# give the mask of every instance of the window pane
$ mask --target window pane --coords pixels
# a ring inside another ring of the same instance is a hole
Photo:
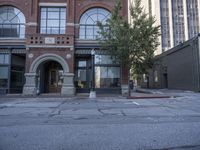
[[[65,34],[65,26],[64,28],[60,28],[60,34]]]
[[[59,28],[49,27],[47,29],[47,34],[59,34]]]
[[[79,61],[78,63],[78,67],[86,67],[86,61]]]
[[[93,38],[94,34],[93,33],[94,29],[93,31],[93,26],[86,26],[86,38],[89,39],[93,39],[94,37]]]
[[[41,19],[46,19],[47,18],[46,13],[47,12],[41,12]]]
[[[14,37],[23,38],[25,37],[21,35],[25,35],[25,28],[21,28],[19,27],[25,24],[25,18],[22,12],[16,8],[15,8],[11,6],[3,6],[1,7],[0,8],[0,21],[2,24],[0,28],[0,37]]]
[[[64,11],[65,12],[61,12],[61,13],[60,16],[61,14],[61,19],[66,19],[66,12]]]
[[[59,12],[48,12],[48,19],[59,19]]]
[[[7,54],[3,55],[6,56],[4,58],[4,62],[5,64],[9,64],[9,55]]]
[[[8,67],[0,66],[0,79],[7,79],[8,77]]]
[[[97,39],[99,36],[99,32],[98,34],[99,29],[96,24],[97,24],[98,20],[99,21],[104,24],[106,23],[106,20],[110,18],[110,12],[107,11],[107,10],[100,8],[93,8],[89,10],[83,14],[80,20],[80,23],[82,26],[80,26],[79,38],[84,39]],[[84,31],[82,27],[83,26],[85,26],[86,30],[85,31],[85,37],[82,35],[84,35],[83,31]]]
[[[59,21],[57,20],[48,20],[47,22],[47,26],[50,27],[59,27]]]
[[[114,64],[113,59],[112,61],[111,56],[107,55],[95,55],[95,64]]]
[[[42,33],[46,33],[46,28],[41,28],[40,31]]]
[[[103,67],[97,66],[99,67],[95,67],[95,83],[96,88],[113,88],[120,87],[120,67]]]
[[[65,25],[65,20],[60,20],[60,27],[65,27],[66,23]]]
[[[41,27],[46,27],[46,20],[41,20]]]
[[[0,57],[0,64],[4,64],[4,55],[1,54]]]
[[[7,54],[0,54],[0,64],[9,64],[9,55]]]
[[[25,34],[25,26],[21,25],[23,26],[20,26],[20,38],[24,38]]]
[[[86,69],[78,69],[76,73],[77,74],[76,81],[76,87],[79,88],[87,88],[87,73]]]
[[[41,8],[41,12],[46,12],[47,10],[47,8]]]
[[[47,8],[47,11],[50,12],[58,12],[59,10],[59,8],[56,8],[51,7]]]
[[[45,17],[42,18],[41,16],[41,24],[40,31],[41,33],[54,34],[63,34],[65,33],[66,23],[66,9],[64,8],[54,8],[51,7],[47,8],[41,8],[42,13],[48,14],[47,15],[46,19]]]

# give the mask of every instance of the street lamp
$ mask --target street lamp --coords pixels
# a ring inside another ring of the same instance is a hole
[[[94,65],[95,67],[94,61],[95,51],[93,48],[91,51],[92,65],[92,69],[91,67],[92,71],[92,82],[91,87],[90,94],[89,98],[96,98],[95,84],[95,73],[94,68],[95,70]]]

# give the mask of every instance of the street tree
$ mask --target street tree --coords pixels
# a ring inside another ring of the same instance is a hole
[[[130,5],[129,11],[130,15],[129,22],[128,18],[124,18],[121,14],[122,0],[116,0],[116,3],[111,15],[110,19],[108,19],[106,24],[98,23],[100,28],[99,35],[100,33],[99,39],[100,43],[103,48],[107,50],[108,54],[112,56],[113,60],[117,63],[121,64],[123,68],[124,67],[130,71],[128,75],[130,81],[130,75],[136,75],[146,73],[148,69],[152,67],[154,58],[154,52],[159,44],[158,39],[160,30],[160,26],[156,26],[155,23],[156,21],[154,17],[146,13],[141,5],[141,0],[135,0]],[[130,87],[128,92],[130,97]]]

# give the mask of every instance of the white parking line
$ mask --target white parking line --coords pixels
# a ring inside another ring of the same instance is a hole
[[[131,102],[139,106],[140,104],[136,102]]]
[[[133,102],[128,102],[123,104],[129,104],[127,105],[134,104],[138,106],[141,105],[139,103],[132,101]]]

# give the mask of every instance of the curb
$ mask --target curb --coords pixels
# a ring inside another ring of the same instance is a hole
[[[144,93],[151,94],[155,94],[153,92],[143,89],[136,89],[135,91],[139,93]]]
[[[173,97],[174,99],[174,96],[149,96],[143,97],[139,97],[129,96],[131,97],[127,97],[127,99],[160,99],[164,98],[162,99],[167,98],[172,98]]]

